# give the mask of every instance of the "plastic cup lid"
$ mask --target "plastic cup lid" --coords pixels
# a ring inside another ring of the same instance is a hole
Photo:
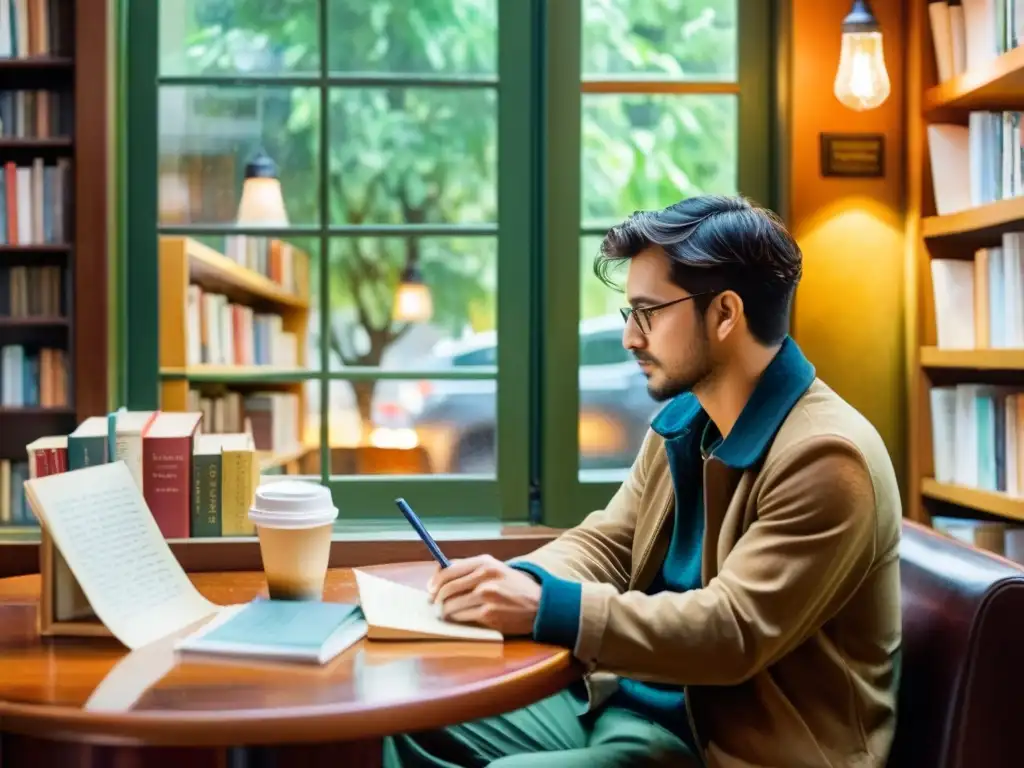
[[[249,519],[255,524],[274,528],[304,528],[320,526],[334,522],[339,514],[333,503],[330,490],[319,483],[295,480],[278,481],[266,483],[258,487],[253,503],[249,511]]]

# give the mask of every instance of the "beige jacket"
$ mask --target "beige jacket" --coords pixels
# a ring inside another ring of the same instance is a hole
[[[556,576],[583,582],[579,632],[575,655],[588,666],[587,685],[592,707],[614,690],[615,675],[685,686],[692,730],[708,765],[718,767],[818,768],[824,766],[884,767],[894,732],[901,626],[898,544],[901,527],[901,503],[892,464],[881,438],[865,418],[816,378],[783,421],[761,461],[746,470],[733,469],[712,456],[704,464],[705,508],[702,590],[644,595],[667,553],[675,497],[662,438],[651,430],[629,476],[607,507],[520,561],[531,562]]]

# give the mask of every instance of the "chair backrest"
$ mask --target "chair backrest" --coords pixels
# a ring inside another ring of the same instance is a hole
[[[902,592],[903,644],[896,736],[889,763],[890,768],[999,768],[1024,765],[1020,742],[1024,727],[1024,569],[1010,561],[970,547],[907,520],[904,524],[900,551]]]

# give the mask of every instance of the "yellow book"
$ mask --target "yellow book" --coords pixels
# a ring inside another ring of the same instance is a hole
[[[260,471],[258,457],[252,437],[247,434],[241,434],[226,436],[222,443],[222,535],[227,536],[254,535],[255,527],[249,520],[248,515],[260,478]]]

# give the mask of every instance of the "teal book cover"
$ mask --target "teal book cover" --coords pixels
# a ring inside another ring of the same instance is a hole
[[[244,605],[225,609],[220,616],[177,645],[180,650],[285,658],[323,663],[337,655],[366,634],[366,624],[360,607],[355,604],[311,601],[285,601],[258,599]]]

